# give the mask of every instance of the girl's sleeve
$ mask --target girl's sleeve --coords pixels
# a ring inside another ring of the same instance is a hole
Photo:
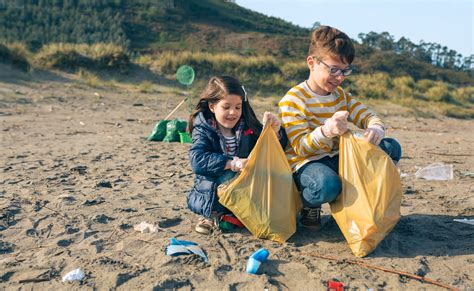
[[[192,134],[192,138],[193,142],[189,151],[189,155],[192,169],[195,173],[199,175],[210,176],[219,176],[223,174],[225,170],[225,166],[229,158],[222,153],[213,152],[213,148],[210,140],[206,133],[199,127],[194,127]]]

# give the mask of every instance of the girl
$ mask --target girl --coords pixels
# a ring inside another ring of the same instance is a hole
[[[254,147],[261,132],[262,127],[249,103],[245,89],[235,78],[228,76],[220,76],[211,78],[189,120],[188,130],[191,134],[193,142],[189,152],[192,169],[196,174],[195,182],[192,190],[188,196],[188,207],[196,213],[203,215],[194,229],[201,234],[210,234],[217,225],[218,220],[222,214],[229,211],[219,204],[217,194],[217,186],[232,178],[244,168],[248,156]],[[278,134],[282,147],[286,146],[287,138],[278,118],[269,112],[265,112],[263,122],[271,126]]]

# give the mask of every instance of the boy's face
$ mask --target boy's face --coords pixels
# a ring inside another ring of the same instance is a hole
[[[319,59],[314,56],[308,56],[307,60],[307,64],[310,70],[310,75],[308,81],[310,88],[316,93],[320,95],[327,95],[336,90],[339,85],[341,84],[345,77],[343,73],[345,71],[349,70],[350,68],[349,64],[343,62],[339,59],[331,56],[327,56]],[[339,71],[339,76],[335,76],[331,74],[331,70],[336,72],[340,69],[343,71]]]

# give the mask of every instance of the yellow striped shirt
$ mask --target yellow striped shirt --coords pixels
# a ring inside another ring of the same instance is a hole
[[[321,127],[327,119],[331,117],[335,112],[345,110],[349,111],[348,121],[353,122],[358,128],[365,129],[371,125],[379,125],[384,127],[382,120],[371,110],[353,98],[340,87],[334,92],[329,95],[323,96],[317,94],[311,91],[305,82],[303,82],[289,90],[279,103],[279,114],[289,139],[289,143],[285,151],[288,161],[294,172],[308,162],[320,159],[326,156],[333,156],[338,155],[339,137],[327,138],[321,133]]]

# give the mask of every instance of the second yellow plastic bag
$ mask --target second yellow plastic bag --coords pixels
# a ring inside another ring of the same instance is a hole
[[[361,138],[355,137],[351,132],[347,133],[340,137],[339,174],[342,184],[342,194],[330,205],[332,214],[348,243],[354,255],[358,257],[363,257],[372,252],[383,239],[393,228],[400,218],[400,208],[402,193],[402,187],[399,174],[395,165],[391,159],[383,150]]]
[[[292,177],[292,172],[282,148],[274,131],[271,127],[265,127],[262,132],[254,148],[248,158],[247,164],[239,176],[227,184],[221,185],[218,190],[219,202],[232,212],[245,226],[255,236],[276,241],[281,243],[286,241],[296,230],[296,219],[301,207],[301,201]]]

